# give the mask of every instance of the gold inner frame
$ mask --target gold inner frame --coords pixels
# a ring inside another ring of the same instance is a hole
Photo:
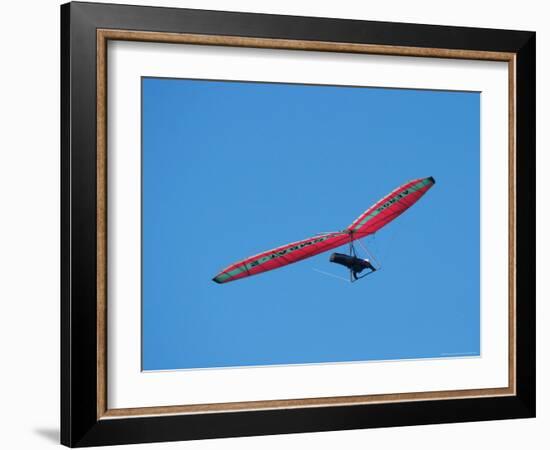
[[[428,400],[437,400],[480,397],[511,396],[516,394],[516,167],[515,131],[516,127],[516,53],[396,46],[332,42],[291,40],[212,35],[149,32],[107,29],[97,29],[97,235],[97,419],[110,419],[123,417],[227,412],[236,411],[334,406]],[[114,40],[259,48],[371,54],[499,61],[508,62],[509,86],[509,122],[508,126],[509,142],[509,229],[508,233],[509,257],[509,354],[508,387],[496,388],[347,396],[255,401],[190,405],[157,406],[130,408],[109,409],[107,401],[107,217],[107,45],[108,40]]]

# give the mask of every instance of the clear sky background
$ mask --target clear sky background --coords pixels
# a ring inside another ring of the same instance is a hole
[[[148,370],[424,358],[480,355],[480,245],[480,165],[480,93],[143,78],[143,134],[142,253],[143,369]],[[210,281],[219,271],[237,260],[320,232],[342,230],[373,203],[409,179],[433,176],[437,184],[404,214],[364,242],[382,264],[382,270],[353,285],[320,273],[316,269],[346,277],[346,268],[328,262],[331,251],[271,272],[220,285]]]

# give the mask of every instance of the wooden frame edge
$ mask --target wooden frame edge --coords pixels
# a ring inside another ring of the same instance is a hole
[[[210,35],[122,30],[100,28],[96,30],[97,42],[97,188],[97,387],[97,420],[109,420],[123,418],[182,414],[213,413],[335,406],[341,406],[433,400],[512,396],[517,394],[516,371],[516,192],[516,53],[502,52],[347,43]],[[371,54],[399,56],[481,60],[508,62],[509,80],[509,238],[509,302],[509,387],[495,388],[390,394],[327,397],[223,403],[108,409],[107,400],[107,242],[106,218],[107,210],[107,46],[108,40],[190,44],[275,49]]]
[[[103,417],[107,410],[107,360],[106,356],[107,348],[107,218],[107,104],[107,41],[101,33],[97,33],[97,96],[96,100],[97,116],[97,155],[96,159],[97,181],[96,191],[97,197],[97,215],[96,219],[97,233],[97,271],[96,275],[97,287],[97,418]]]
[[[342,43],[338,42],[297,40],[266,38],[257,38],[220,35],[210,35],[187,33],[167,33],[142,31],[107,29],[101,28],[97,30],[98,41],[113,40],[148,42],[189,44],[273,49],[279,49],[351,53],[374,54],[419,57],[434,57],[443,58],[500,61],[510,61],[515,57],[515,53],[505,52],[417,47],[381,45],[375,44]]]
[[[516,323],[517,281],[517,269],[516,230],[516,212],[517,194],[516,185],[517,181],[516,164],[516,65],[517,58],[515,54],[508,62],[508,85],[509,91],[508,95],[509,109],[508,116],[509,120],[508,127],[509,152],[508,177],[509,184],[508,203],[509,211],[508,236],[509,254],[508,280],[509,288],[509,322],[508,326],[509,342],[509,386],[513,391],[514,396],[517,392],[516,368],[517,360],[517,341],[516,337],[517,329]]]
[[[457,391],[441,391],[410,393],[349,396],[307,398],[299,399],[255,401],[207,404],[166,406],[107,409],[102,416],[97,418],[101,420],[149,416],[221,413],[283,409],[350,406],[357,405],[394,403],[398,402],[433,401],[456,399],[492,397],[504,397],[514,395],[511,388],[493,388],[489,389],[477,389]]]

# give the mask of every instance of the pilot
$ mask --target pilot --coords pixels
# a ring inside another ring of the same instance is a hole
[[[330,262],[332,262],[343,265],[349,269],[350,269],[352,273],[355,280],[359,279],[357,275],[363,271],[364,269],[368,269],[374,272],[376,269],[371,263],[369,259],[362,259],[357,257],[339,253],[333,253],[330,257]]]

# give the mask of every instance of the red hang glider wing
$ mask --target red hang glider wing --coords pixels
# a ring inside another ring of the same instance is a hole
[[[212,279],[218,283],[224,283],[257,274],[287,265],[335,248],[374,233],[401,214],[416,202],[435,182],[432,176],[411,181],[401,186],[376,203],[355,220],[350,226],[343,231],[323,234],[281,246],[247,258],[230,265]]]
[[[399,187],[383,198],[358,217],[346,230],[353,234],[353,239],[359,239],[368,235],[374,233],[400,215],[420,199],[435,183],[434,177],[427,177],[413,180]]]
[[[213,282],[224,283],[278,268],[304,259],[340,246],[349,242],[350,238],[348,232],[335,232],[315,236],[299,241],[284,245],[247,258],[231,265],[226,268],[213,278]]]

